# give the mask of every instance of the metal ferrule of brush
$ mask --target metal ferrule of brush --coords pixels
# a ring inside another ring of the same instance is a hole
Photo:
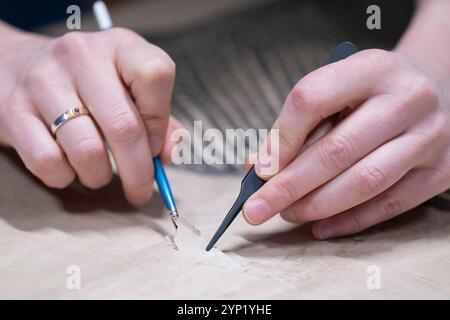
[[[170,211],[169,214],[171,218],[175,220],[179,218],[179,215],[176,209],[174,209]]]
[[[173,224],[176,229],[178,229],[178,224],[176,222],[179,217],[179,215],[176,209],[173,209],[169,211],[169,215]]]

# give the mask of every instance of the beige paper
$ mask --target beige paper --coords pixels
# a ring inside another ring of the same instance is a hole
[[[50,190],[42,185],[17,164],[18,159],[9,153],[0,153],[0,257],[0,298],[61,298],[65,299],[94,298],[149,298],[153,299],[214,298],[294,299],[301,298],[450,298],[450,213],[429,207],[421,208],[363,234],[339,240],[321,242],[312,239],[308,227],[296,227],[277,218],[260,227],[249,226],[239,216],[217,244],[219,250],[206,254],[201,248],[214,232],[232,203],[239,189],[240,177],[200,175],[175,169],[168,169],[180,214],[191,221],[201,232],[204,238],[198,238],[185,230],[177,236],[157,193],[149,206],[138,210],[128,205],[122,196],[119,181],[98,192],[87,191],[79,187],[61,191]],[[381,290],[371,290],[366,286],[369,278],[368,268],[374,265],[379,268],[381,277]],[[80,290],[70,290],[67,285],[73,273],[67,274],[69,266],[78,266],[81,273]],[[181,247],[177,251],[173,241]]]

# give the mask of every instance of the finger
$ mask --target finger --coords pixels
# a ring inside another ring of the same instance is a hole
[[[257,157],[257,153],[251,153],[245,163],[245,167],[244,168],[246,172],[250,170],[254,165],[256,163]]]
[[[108,183],[112,175],[109,161],[103,141],[91,118],[86,116],[80,116],[64,123],[57,131],[57,137],[70,163],[75,170],[81,182],[86,186],[92,188],[98,188]],[[61,55],[57,54],[52,62],[44,62],[29,71],[25,84],[33,107],[49,128],[56,118],[71,108],[84,106],[79,98],[72,79],[64,76],[69,74],[74,70],[69,70],[61,64],[59,59]],[[61,46],[53,53],[68,53]],[[80,43],[74,39],[73,44]],[[65,37],[64,41],[72,39]],[[70,62],[69,67],[74,65]]]
[[[410,170],[425,160],[428,141],[421,136],[410,134],[406,134],[385,144],[364,158],[349,169],[326,184],[299,200],[283,211],[282,216],[285,220],[299,222],[312,221],[325,218],[347,210],[374,197],[390,187],[398,181]]]
[[[356,106],[363,102],[372,95],[378,92],[382,92],[384,83],[390,83],[389,78],[395,65],[391,55],[381,50],[367,50],[351,56],[345,59],[318,69],[309,74],[298,82],[288,96],[285,102],[280,114],[275,123],[269,137],[260,150],[268,150],[268,159],[261,157],[254,168],[261,177],[268,178],[274,175],[289,164],[296,155],[311,130],[322,120],[348,106]],[[279,143],[273,147],[271,141],[277,141],[277,135]],[[379,81],[382,77],[386,81]],[[263,169],[270,167],[270,171]],[[350,72],[355,69],[359,72]]]
[[[163,148],[160,154],[161,161],[165,164],[169,164],[171,161],[171,155],[173,148],[180,142],[178,141],[173,141],[172,138],[172,134],[177,130],[181,128],[183,128],[183,126],[178,120],[173,117],[170,117],[168,127],[166,131],[165,138],[163,145]]]
[[[112,177],[112,171],[103,138],[94,123],[91,117],[83,115],[67,121],[57,130],[56,135],[57,140],[63,149],[70,163],[75,170],[81,183],[87,187],[94,189],[102,187],[109,183]],[[76,107],[81,108],[83,104],[78,97],[74,88],[69,84],[60,87],[56,90],[44,90],[36,91],[34,97],[34,103],[49,127],[57,117],[65,112],[70,108]],[[46,92],[45,96],[41,93]]]
[[[118,77],[114,65],[104,64],[89,64],[90,75],[79,75],[77,82],[78,90],[82,100],[88,106],[91,113],[101,129],[112,151],[119,175],[121,179],[126,197],[134,204],[143,204],[149,200],[153,189],[153,168],[150,148],[146,131],[143,121],[131,98]]]
[[[426,108],[412,108],[411,99],[397,97],[390,95],[380,95],[365,102],[361,107],[339,123],[330,133],[304,150],[293,162],[271,179],[253,195],[250,199],[262,199],[267,203],[267,207],[271,209],[271,213],[266,213],[269,217],[278,213],[299,199],[333,178],[348,168],[385,142],[395,137],[406,128],[415,119],[421,116],[421,111],[411,111],[415,110],[426,110]],[[395,117],[386,117],[386,114],[393,113],[393,109],[397,111]],[[252,212],[245,212],[250,216],[248,220],[252,220]],[[310,135],[305,145],[309,144],[308,140],[315,135]]]
[[[64,150],[81,183],[87,187],[94,189],[100,188],[108,184],[112,178],[112,169],[104,142],[103,138],[93,122],[88,116],[80,116],[63,125],[57,132],[57,139]]]
[[[47,128],[42,121],[30,112],[21,111],[10,114],[11,120],[7,126],[13,145],[27,168],[29,170],[44,183],[49,187],[58,188],[65,188],[74,180],[75,174],[68,162],[64,154],[49,132]]]
[[[371,200],[351,209],[334,216],[318,221],[313,224],[313,235],[318,239],[325,239],[335,237],[339,237],[356,233],[382,222],[390,219],[414,208],[429,199],[435,195],[445,191],[448,187],[448,176],[442,174],[432,169],[418,169],[410,172],[400,181],[392,187]]]
[[[297,157],[312,145],[318,141],[335,127],[338,119],[338,117],[337,117],[332,116],[326,119],[325,119],[314,128],[309,134],[304,143],[301,147],[296,156]]]
[[[330,117],[325,119],[320,123],[312,130],[296,155],[297,157],[311,145],[317,141],[330,131],[335,125],[336,120],[334,117]],[[249,171],[257,161],[258,155],[257,153],[252,153],[249,157],[245,164],[245,171]]]
[[[175,64],[165,52],[159,48],[147,42],[146,40],[135,34],[125,30],[119,29],[115,38],[117,43],[116,52],[116,61],[117,69],[126,84],[129,88],[146,126],[149,138],[152,154],[155,156],[160,154],[165,138],[165,134],[169,118],[171,106],[171,99],[175,77]],[[124,33],[123,37],[120,33]]]

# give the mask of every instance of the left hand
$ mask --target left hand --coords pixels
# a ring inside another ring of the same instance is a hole
[[[271,179],[245,203],[244,212],[247,221],[252,224],[261,224],[280,212],[282,217],[291,222],[300,223],[315,221],[312,232],[316,238],[322,239],[355,233],[409,210],[450,187],[450,98],[440,77],[427,71],[427,66],[401,53],[374,49],[360,52],[344,60],[322,67],[300,80],[290,93],[274,126],[279,130],[279,170],[274,176],[262,178]],[[321,120],[341,111],[348,106],[352,112],[327,134],[319,140],[300,152],[302,146],[310,133]],[[274,160],[269,158],[258,159],[255,167],[261,177],[261,166]]]

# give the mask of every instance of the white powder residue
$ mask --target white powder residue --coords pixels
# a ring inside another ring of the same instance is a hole
[[[187,257],[193,264],[206,265],[217,267],[235,271],[244,271],[247,269],[238,263],[231,257],[223,253],[220,249],[213,247],[210,251],[206,252],[206,247],[209,241],[202,236],[199,230],[186,220],[180,217],[177,221],[178,228],[175,236],[173,240],[176,247],[180,254]]]

